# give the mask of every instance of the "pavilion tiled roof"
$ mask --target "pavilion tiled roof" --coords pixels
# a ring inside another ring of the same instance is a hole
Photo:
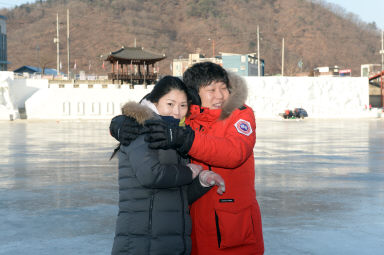
[[[162,55],[146,51],[141,47],[127,47],[123,46],[122,48],[118,50],[102,56],[106,61],[114,62],[119,61],[119,63],[124,64],[130,64],[131,62],[135,64],[146,62],[146,64],[152,64],[166,58],[164,54]]]

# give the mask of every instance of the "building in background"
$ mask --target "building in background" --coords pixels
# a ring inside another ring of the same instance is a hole
[[[339,68],[338,66],[328,67],[330,66],[326,66],[324,67],[316,67],[314,70],[314,75],[315,77],[322,76],[332,77],[335,76],[339,76]]]
[[[379,64],[364,64],[362,65],[361,66],[361,77],[370,77],[379,73],[380,73],[381,69],[381,65]]]
[[[339,76],[342,77],[351,77],[352,75],[352,70],[350,69],[340,69],[339,72]]]
[[[375,107],[381,108],[384,107],[384,70],[380,70],[383,68],[380,64],[363,64],[365,65],[361,65],[361,76],[363,77],[367,77],[369,81],[370,106]]]
[[[122,46],[121,48],[113,52],[107,54],[101,55],[102,60],[110,63],[112,67],[112,72],[108,73],[108,79],[113,81],[117,81],[122,84],[123,83],[130,83],[132,87],[135,84],[154,84],[158,79],[158,69],[154,64],[166,58],[165,54],[160,54],[151,52],[146,50],[142,47],[130,47]]]
[[[7,42],[6,23],[6,17],[1,15],[0,16],[0,71],[7,71],[7,65],[9,64],[7,58]]]
[[[31,66],[25,65],[14,70],[14,73],[29,77],[31,75],[37,74],[38,75],[43,74],[48,75],[52,75],[56,76],[57,74],[57,70],[55,69],[49,68],[45,68],[43,73],[42,68]]]
[[[258,59],[254,53],[247,54],[225,53],[220,53],[220,55],[212,58],[207,58],[203,55],[199,53],[192,53],[194,54],[189,54],[188,58],[182,58],[180,55],[179,59],[173,59],[171,70],[172,69],[173,76],[181,77],[186,69],[196,63],[203,62],[212,62],[220,65],[224,68],[237,74],[241,76],[258,76]],[[260,60],[260,70],[261,76],[264,76],[264,60]]]
[[[258,73],[258,62],[259,60],[256,53],[241,54],[231,53],[222,53],[222,59],[223,67],[228,70],[233,72],[241,76],[259,76]],[[260,58],[260,76],[264,76],[264,60]]]
[[[173,76],[181,77],[186,69],[196,63],[203,62],[212,62],[217,64],[222,65],[222,61],[220,57],[208,58],[198,52],[198,53],[189,54],[188,58],[182,58],[182,56],[179,57],[179,59],[175,59],[173,60],[171,69],[172,69]]]

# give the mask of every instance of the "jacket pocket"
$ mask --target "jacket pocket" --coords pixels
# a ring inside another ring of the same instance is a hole
[[[254,221],[252,217],[252,208],[251,206],[238,211],[231,211],[216,209],[215,211],[216,227],[217,231],[218,245],[220,249],[245,245],[253,244],[257,242],[254,232]]]

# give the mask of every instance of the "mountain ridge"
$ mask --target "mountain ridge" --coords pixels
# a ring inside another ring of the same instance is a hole
[[[117,50],[123,45],[133,47],[135,40],[137,45],[156,53],[164,54],[168,57],[159,64],[161,74],[171,74],[170,63],[174,58],[185,57],[199,49],[204,55],[212,56],[213,40],[216,56],[220,52],[242,53],[257,52],[257,25],[260,29],[260,57],[265,60],[265,74],[274,75],[281,73],[281,57],[282,37],[285,43],[285,52],[284,73],[289,76],[299,72],[311,72],[315,67],[336,65],[352,69],[353,76],[360,76],[360,64],[379,63],[380,34],[375,24],[362,22],[356,15],[346,13],[343,9],[320,0],[313,1],[297,0],[172,0],[168,1],[154,0],[40,0],[35,3],[22,5],[12,9],[1,9],[0,14],[7,17],[8,51],[9,71],[25,65],[56,67],[56,45],[52,42],[56,35],[56,16],[58,12],[60,24],[60,48],[62,71],[67,72],[66,13],[69,9],[70,35],[70,69],[73,69],[76,60],[77,70],[83,70],[88,73],[103,74],[109,71],[102,69],[101,54]],[[304,63],[301,70],[297,64],[300,60]]]

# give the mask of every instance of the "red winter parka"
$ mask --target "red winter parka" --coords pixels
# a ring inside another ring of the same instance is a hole
[[[191,109],[191,113],[186,122],[195,132],[195,138],[189,154],[193,163],[199,164],[221,175],[225,179],[226,191],[223,195],[218,195],[215,187],[191,205],[190,213],[192,218],[192,254],[196,255],[215,254],[263,254],[264,250],[261,216],[254,185],[255,173],[253,150],[256,139],[255,130],[256,126],[253,110],[244,104],[247,96],[247,88],[245,83],[239,76],[230,75],[231,93],[222,109],[214,110],[193,105]]]

